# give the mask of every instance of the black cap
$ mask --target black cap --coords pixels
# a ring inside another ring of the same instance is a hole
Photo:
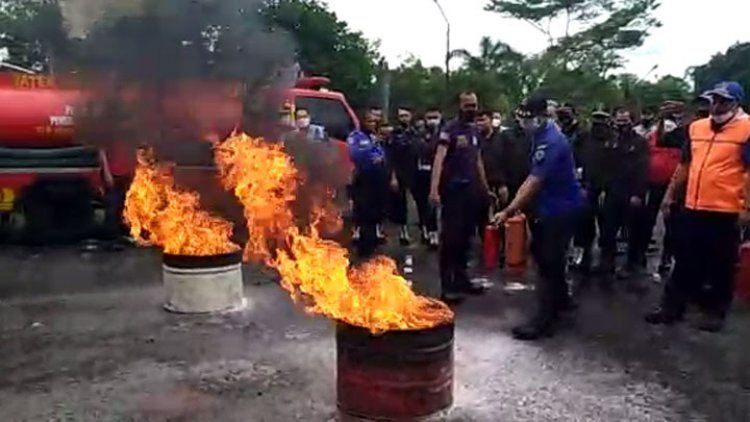
[[[535,117],[542,117],[547,115],[549,98],[547,96],[539,94],[534,94],[528,98],[520,105],[518,113],[520,117],[528,118]]]

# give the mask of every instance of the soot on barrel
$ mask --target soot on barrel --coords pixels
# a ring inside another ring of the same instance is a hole
[[[413,420],[433,415],[451,407],[453,400],[453,349],[454,327],[453,322],[428,329],[391,331],[376,336],[366,329],[339,322],[336,330],[337,354],[337,398],[340,411],[352,416],[376,420]]]
[[[163,254],[163,279],[166,292],[166,302],[164,306],[166,310],[182,313],[198,313],[221,312],[239,309],[245,306],[243,289],[240,252],[203,256],[192,256]]]

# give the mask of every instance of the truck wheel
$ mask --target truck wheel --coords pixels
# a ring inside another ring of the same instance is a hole
[[[23,196],[20,207],[25,221],[25,228],[23,232],[23,238],[26,243],[36,246],[74,242],[86,238],[92,233],[94,212],[91,199],[91,194],[85,181],[72,180],[70,181],[57,181],[41,182],[29,188]]]

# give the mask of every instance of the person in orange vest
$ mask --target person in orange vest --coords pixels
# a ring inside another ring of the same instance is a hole
[[[675,191],[687,183],[685,206],[679,222],[680,246],[677,251],[675,268],[671,277],[666,283],[659,308],[645,317],[650,324],[672,324],[681,320],[690,301],[696,302],[702,310],[702,317],[697,325],[700,330],[714,332],[722,330],[733,296],[734,269],[738,258],[740,225],[750,221],[750,180],[746,172],[750,166],[750,120],[740,107],[745,95],[742,86],[735,82],[722,82],[704,94],[711,98],[710,117],[695,121],[690,125],[680,163],[667,190],[662,210],[667,213],[674,201]]]

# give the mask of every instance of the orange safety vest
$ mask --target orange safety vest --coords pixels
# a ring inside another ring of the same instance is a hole
[[[726,124],[717,132],[712,131],[710,118],[702,119],[692,123],[689,130],[690,134],[691,160],[687,186],[686,207],[690,209],[730,213],[740,213],[744,208],[744,186],[746,174],[746,167],[742,159],[742,148],[750,138],[750,120],[738,116]]]

